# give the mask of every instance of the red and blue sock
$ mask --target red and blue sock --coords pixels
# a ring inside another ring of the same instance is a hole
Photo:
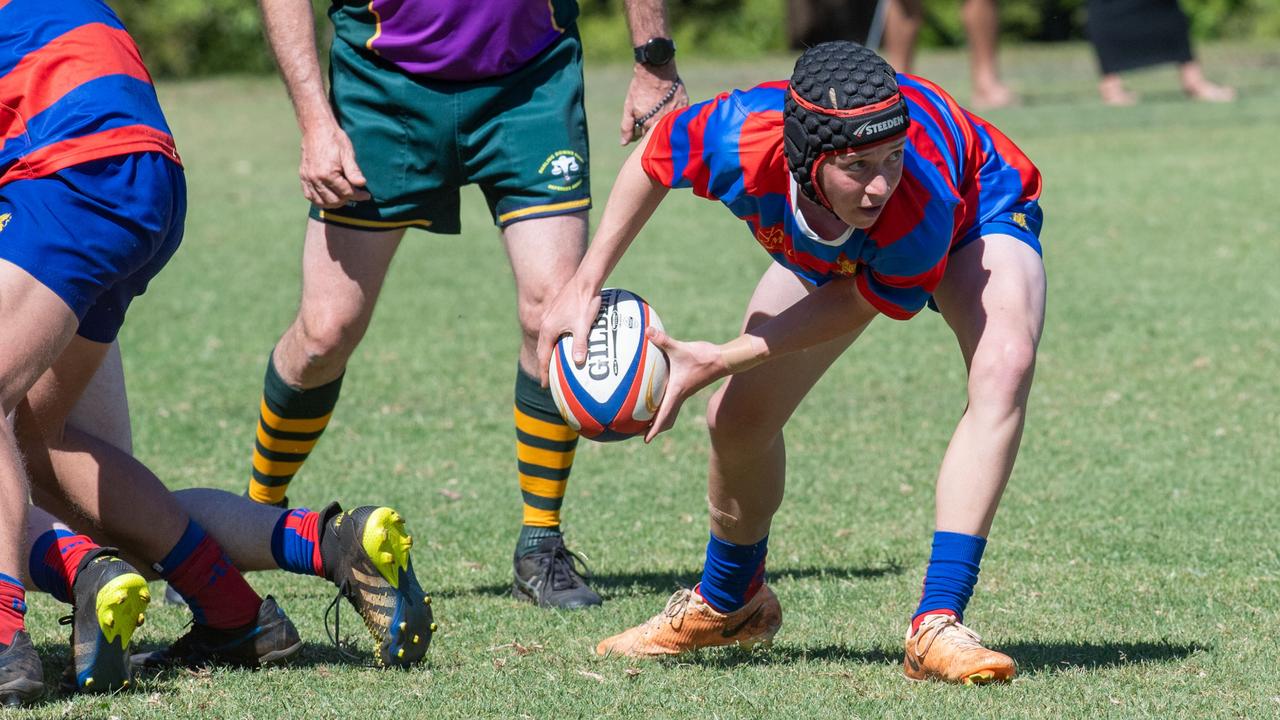
[[[183,534],[175,546],[156,567],[157,572],[186,600],[196,623],[214,628],[225,629],[240,628],[255,621],[262,601],[240,573],[231,563],[219,544],[211,537],[194,520],[190,520]]]
[[[43,532],[32,546],[28,564],[29,576],[36,588],[51,595],[60,601],[69,604],[73,602],[72,590],[77,571],[84,556],[100,547],[87,536],[76,533],[70,529],[59,527]]]
[[[27,607],[25,601],[25,589],[20,580],[6,574],[0,573],[0,646],[7,646],[12,644],[14,634],[24,629],[24,618]]]
[[[721,613],[731,613],[745,606],[764,583],[768,537],[750,545],[739,545],[720,539],[711,533],[707,547],[705,563],[700,583],[695,589],[709,605]]]
[[[320,548],[320,513],[304,508],[297,508],[282,514],[273,531],[271,541],[271,551],[279,569],[298,574],[324,577],[324,566]]]
[[[938,531],[934,533],[930,560],[926,571],[920,603],[912,621],[912,633],[916,631],[924,617],[934,614],[948,614],[960,619],[977,583],[981,560],[987,541],[983,537],[951,532]]]

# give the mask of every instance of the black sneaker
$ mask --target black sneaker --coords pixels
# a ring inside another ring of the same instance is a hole
[[[561,535],[542,539],[532,552],[514,558],[514,580],[512,592],[513,597],[544,607],[563,609],[578,609],[601,605],[603,599],[590,588],[575,566],[579,563],[586,567],[580,556],[566,548]]]
[[[194,623],[188,632],[167,649],[133,656],[131,661],[135,668],[153,669],[176,666],[195,668],[212,665],[225,665],[254,668],[284,661],[301,649],[302,642],[295,627],[270,595],[262,601],[256,621],[242,627],[231,629],[217,629]]]
[[[410,554],[412,541],[399,514],[387,507],[364,506],[344,512],[336,502],[319,511],[322,530],[321,550],[327,578],[338,587],[339,593],[329,608],[335,612],[334,628],[325,627],[341,651],[340,616],[337,612],[340,597],[345,597],[358,612],[378,645],[377,659],[380,665],[407,667],[422,659],[427,650],[436,627],[430,605],[431,599],[425,595],[414,574]]]
[[[81,561],[72,589],[73,615],[63,620],[72,623],[71,641],[73,662],[69,683],[78,691],[106,692],[129,687],[131,678],[128,648],[134,632],[144,621],[144,613],[151,598],[145,579],[128,563],[120,559],[115,548],[100,548],[85,556]]]
[[[18,631],[14,635],[10,644],[0,649],[0,706],[15,707],[40,697],[44,693],[43,672],[40,659],[26,631]]]

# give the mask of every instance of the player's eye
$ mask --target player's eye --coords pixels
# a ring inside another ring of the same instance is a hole
[[[903,157],[904,152],[900,149],[894,151],[887,156],[886,162],[890,164],[895,164],[901,162]]]

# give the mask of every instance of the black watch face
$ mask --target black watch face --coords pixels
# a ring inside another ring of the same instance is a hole
[[[652,65],[664,65],[670,62],[673,58],[675,50],[674,44],[671,40],[663,38],[654,38],[647,42],[644,47],[644,63]]]

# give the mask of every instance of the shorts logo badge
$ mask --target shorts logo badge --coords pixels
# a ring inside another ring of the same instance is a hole
[[[540,175],[551,173],[551,182],[547,184],[548,189],[565,192],[577,189],[583,184],[584,176],[583,168],[585,164],[584,158],[576,152],[571,150],[558,150],[550,155],[542,164],[538,171]]]
[[[4,213],[0,215],[0,231],[3,231],[4,229],[10,221],[13,213]]]
[[[1018,212],[1012,214],[1011,218],[1015,224],[1025,230],[1029,230],[1025,213]]]

